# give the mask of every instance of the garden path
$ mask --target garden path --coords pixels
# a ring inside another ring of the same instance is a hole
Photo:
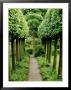
[[[29,73],[29,81],[42,81],[41,75],[39,69],[36,58],[35,59],[34,55],[30,55],[30,60]]]

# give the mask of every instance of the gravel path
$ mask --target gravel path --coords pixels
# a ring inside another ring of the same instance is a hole
[[[36,58],[35,59],[34,55],[32,55],[30,56],[30,60],[29,73],[29,81],[42,81],[42,80],[38,66]]]

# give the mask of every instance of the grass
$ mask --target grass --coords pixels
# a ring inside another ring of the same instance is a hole
[[[45,57],[39,56],[38,58],[37,56],[38,65],[39,63],[40,74],[42,75],[42,79],[45,81],[60,81],[62,80],[57,78],[57,73],[54,71],[52,71],[52,67],[47,65],[47,63]]]
[[[12,72],[12,74],[10,76],[10,81],[27,81],[28,80],[28,76],[29,64],[29,56],[25,55],[21,62],[18,63],[20,64],[16,64],[16,70]]]

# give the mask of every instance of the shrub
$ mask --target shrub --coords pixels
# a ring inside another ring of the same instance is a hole
[[[38,63],[40,66],[41,67],[46,66],[47,65],[46,60],[44,57],[40,56],[38,58],[37,56]]]
[[[43,49],[42,45],[37,45],[35,49],[35,55],[36,57],[41,55],[45,55],[44,48]]]
[[[32,54],[33,53],[33,49],[32,48],[28,48],[26,51],[30,54]]]

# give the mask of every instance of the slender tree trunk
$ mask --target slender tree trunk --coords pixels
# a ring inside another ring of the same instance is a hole
[[[49,41],[46,40],[46,58],[48,65],[50,62],[50,56],[51,50],[50,52],[51,48],[51,41],[47,40]]]
[[[47,46],[47,53],[48,65],[50,62],[50,41],[48,39]]]
[[[11,66],[10,66],[10,60],[9,60],[9,81],[12,73]],[[11,42],[9,38],[9,46],[8,47],[9,47],[9,57],[10,57],[11,54],[10,49],[11,48],[11,44],[10,44]],[[10,58],[9,58],[10,59]]]
[[[35,52],[35,39],[33,35],[32,39],[32,43],[33,49],[33,55]]]
[[[18,47],[19,49],[18,44],[18,38],[16,38],[16,62],[19,61],[18,58]]]
[[[57,38],[55,38],[54,45],[54,57],[53,66],[53,70],[57,69],[56,68],[56,64],[57,52]]]
[[[21,61],[21,52],[20,48],[21,50],[20,43],[20,37],[19,40],[19,52],[18,50],[19,57],[19,61]]]
[[[46,43],[44,43],[44,50],[46,53]]]
[[[46,41],[46,53],[45,55],[46,59],[46,63],[47,61],[47,56],[48,58],[47,51],[47,39]]]
[[[13,32],[12,34],[11,43],[12,55],[12,72],[15,68],[15,60],[14,49],[14,43]]]
[[[20,39],[19,37],[18,44],[18,59],[20,62]]]
[[[24,57],[25,49],[25,39],[22,39],[22,56],[23,54],[22,59]]]
[[[49,52],[49,65],[51,61],[51,39],[50,41]]]
[[[25,38],[23,41],[23,53],[25,53]]]
[[[62,78],[62,35],[60,35],[60,51],[59,62],[58,75],[58,79],[61,75]]]
[[[19,44],[20,48],[19,47],[20,51],[19,49],[20,52],[20,62],[22,59],[22,49],[21,45],[22,47],[21,42],[21,38],[19,43],[20,45]]]
[[[24,41],[26,40],[22,39],[21,40],[21,59],[23,59],[24,55],[24,48],[25,50],[24,45]]]
[[[24,52],[24,44],[23,39],[20,39],[20,60],[24,59],[23,58]]]

